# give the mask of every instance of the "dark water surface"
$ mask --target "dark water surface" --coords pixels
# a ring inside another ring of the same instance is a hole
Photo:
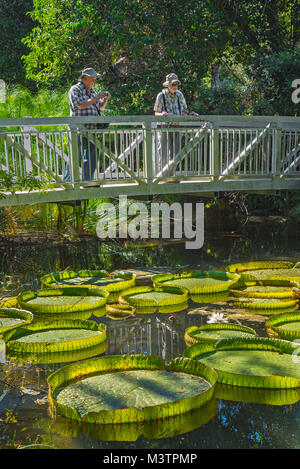
[[[221,399],[213,400],[204,412],[162,425],[157,423],[151,424],[144,428],[129,426],[122,429],[103,431],[97,427],[74,423],[61,417],[51,418],[48,413],[46,378],[50,372],[59,368],[61,364],[34,365],[8,361],[0,366],[0,447],[13,447],[43,443],[59,448],[142,449],[260,448],[300,448],[300,403],[295,395],[288,397],[285,405],[270,405]],[[44,240],[35,244],[21,242],[3,243],[0,247],[0,271],[2,276],[10,276],[3,280],[3,293],[15,288],[15,292],[39,289],[40,277],[48,272],[59,271],[68,268],[72,270],[100,268],[110,271],[124,269],[155,272],[162,268],[170,270],[193,267],[218,270],[230,263],[269,259],[285,259],[297,262],[300,258],[299,240],[285,238],[279,225],[262,223],[256,226],[248,224],[243,234],[206,235],[204,247],[199,251],[185,250],[183,243],[139,248],[125,247],[116,242],[102,243],[96,240],[85,240],[67,244],[53,243]],[[201,305],[190,302],[188,310],[171,315],[163,314],[137,315],[133,318],[117,321],[104,317],[91,316],[94,321],[106,323],[108,330],[108,346],[105,354],[142,353],[161,357],[168,362],[173,358],[182,355],[186,346],[183,338],[185,329],[190,326],[205,323],[208,315],[216,311],[227,313],[228,307],[225,303],[207,305]],[[265,335],[264,318],[237,318],[240,323],[251,326],[261,335]],[[203,308],[203,314],[188,314],[197,308]],[[146,281],[139,273],[137,284]],[[237,321],[230,317],[231,322]],[[129,441],[114,441],[120,439]]]

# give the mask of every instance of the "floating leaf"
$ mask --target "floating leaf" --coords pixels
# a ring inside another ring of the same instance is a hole
[[[102,324],[99,325],[92,321],[76,320],[61,320],[63,321],[37,322],[11,330],[3,334],[3,340],[6,344],[6,348],[8,352],[26,353],[43,353],[67,351],[76,350],[94,346],[106,340],[106,326]]]
[[[152,277],[153,285],[156,286],[169,285],[183,287],[187,289],[191,295],[196,295],[221,292],[228,290],[228,288],[239,280],[239,275],[232,273],[217,271],[198,271],[197,270],[190,272],[184,272],[177,274],[157,274]]]
[[[291,356],[295,350],[295,344],[284,340],[264,338],[229,338],[219,340],[215,345],[204,343],[200,343],[193,345],[184,351],[184,357],[192,358],[215,369],[218,375],[218,382],[238,386],[265,388],[300,388],[300,373],[299,364],[294,362]]]
[[[137,422],[161,419],[189,412],[200,407],[205,404],[212,398],[217,377],[215,372],[210,368],[193,360],[180,358],[173,360],[167,367],[160,358],[141,355],[115,355],[88,360],[63,367],[48,377],[49,391],[49,397],[52,409],[69,418],[93,423],[102,424]]]
[[[206,324],[199,327],[193,326],[187,329],[185,332],[184,338],[187,345],[189,346],[196,343],[202,342],[206,342],[212,344],[216,344],[219,340],[223,338],[234,337],[248,337],[255,336],[256,332],[252,329],[248,327],[236,324],[228,324],[221,323],[217,324]]]

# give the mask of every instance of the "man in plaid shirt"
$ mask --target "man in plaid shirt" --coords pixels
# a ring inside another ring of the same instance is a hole
[[[93,88],[96,80],[100,75],[92,68],[87,68],[82,70],[81,75],[77,84],[72,86],[69,92],[69,98],[70,116],[99,116],[102,110],[104,110],[110,97],[110,93],[106,91],[96,94]],[[96,149],[95,144],[89,141],[87,136],[84,134],[78,137],[79,155],[79,163],[80,165],[83,158],[83,181],[93,180],[97,162]],[[70,182],[70,168],[68,164],[66,166],[65,182]],[[90,129],[94,129],[98,128],[98,124],[85,124],[83,128]]]

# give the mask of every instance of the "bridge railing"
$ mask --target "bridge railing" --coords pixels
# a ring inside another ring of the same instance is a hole
[[[37,176],[47,175],[55,183],[62,186],[99,183],[103,184],[126,183],[142,184],[149,181],[159,183],[175,180],[208,180],[237,178],[284,177],[300,176],[300,118],[265,116],[258,117],[234,116],[165,117],[143,116],[111,116],[113,117],[65,118],[46,118],[0,119],[0,168],[17,176],[22,176],[31,173]],[[94,123],[110,127],[95,129],[83,127]],[[92,154],[96,155],[95,170]]]

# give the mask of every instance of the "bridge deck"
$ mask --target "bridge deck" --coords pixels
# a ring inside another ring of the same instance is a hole
[[[7,193],[0,200],[0,206],[79,200],[92,198],[115,197],[119,195],[138,196],[174,193],[207,195],[216,192],[238,191],[247,192],[273,192],[279,190],[300,190],[300,119],[292,117],[201,116],[193,117],[114,116],[95,118],[48,118],[0,119],[0,169],[10,173],[16,178],[32,174],[38,179],[48,178],[52,187],[43,191]],[[101,122],[110,124],[109,128],[88,130],[82,125]],[[97,156],[93,171],[93,151]]]

